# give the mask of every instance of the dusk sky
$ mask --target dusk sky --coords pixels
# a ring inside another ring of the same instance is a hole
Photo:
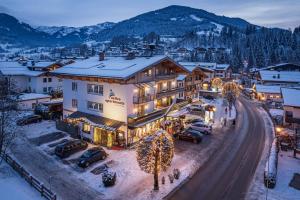
[[[240,0],[155,0],[80,0],[0,0],[0,12],[11,14],[21,20],[33,25],[79,26],[92,25],[107,21],[118,22],[135,16],[142,13],[162,8],[171,5],[183,5],[203,9],[218,15],[223,15],[231,17],[240,17],[254,24],[270,27],[293,28],[300,25],[300,0],[252,0],[250,1]]]

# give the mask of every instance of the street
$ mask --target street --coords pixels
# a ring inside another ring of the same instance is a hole
[[[227,130],[228,137],[224,141],[224,143],[220,146],[218,151],[199,169],[191,179],[178,190],[169,196],[168,198],[174,200],[190,199],[205,200],[227,199],[230,200],[244,199],[249,185],[251,181],[263,149],[265,135],[263,121],[257,110],[255,105],[243,97],[240,97],[236,105],[238,113],[236,128]]]

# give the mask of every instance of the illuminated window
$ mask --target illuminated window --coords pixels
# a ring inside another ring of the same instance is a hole
[[[90,133],[90,128],[91,128],[89,124],[85,123],[84,122],[82,129],[82,131],[86,133]]]

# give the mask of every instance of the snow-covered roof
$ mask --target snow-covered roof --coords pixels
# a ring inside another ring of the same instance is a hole
[[[9,75],[14,76],[12,75],[19,76],[39,76],[43,74],[45,72],[37,71],[33,71],[29,70],[27,66],[23,66],[23,65],[17,62],[8,61],[2,62],[0,60],[0,70],[3,75]]]
[[[53,71],[53,73],[58,74],[65,74],[77,76],[90,76],[108,78],[115,78],[119,79],[128,78],[134,74],[140,71],[145,69],[150,66],[154,65],[164,60],[169,60],[173,62],[171,59],[166,56],[158,55],[157,56],[147,57],[137,57],[133,59],[128,60],[123,57],[106,57],[104,61],[99,61],[97,56],[70,64],[60,68]],[[188,70],[183,67],[179,65],[177,66],[181,67],[184,71]]]
[[[226,70],[231,66],[228,64],[217,64],[215,68],[215,70]]]
[[[196,68],[198,67],[198,68],[209,71],[213,72],[215,70],[213,70],[215,66],[214,67],[215,63],[203,63],[207,65],[202,65],[202,63],[200,62],[179,62],[179,64],[183,66],[191,72]],[[211,65],[208,65],[209,64]]]
[[[281,90],[283,98],[284,105],[287,106],[300,107],[300,89],[286,88],[282,88]]]
[[[194,68],[198,67],[205,70],[211,70],[209,71],[220,70],[226,70],[231,66],[228,64],[221,64],[205,62],[179,62],[179,64],[180,64],[188,69],[190,70],[188,71],[193,71],[194,69]]]
[[[41,61],[43,62],[38,62],[34,63],[33,67],[44,68],[46,68],[54,64],[56,64],[56,62],[55,62]]]
[[[262,81],[282,82],[289,82],[300,83],[300,72],[290,71],[277,71],[263,70],[259,72]]]
[[[32,93],[23,93],[17,97],[20,99],[18,100],[22,101],[33,100],[38,99],[51,98],[51,96],[46,94]]]
[[[255,84],[256,90],[256,92],[261,93],[279,93],[277,94],[281,93],[280,86],[267,85],[263,85],[257,84],[256,86]]]
[[[183,81],[186,77],[186,75],[184,75],[180,74],[177,78],[178,81]]]

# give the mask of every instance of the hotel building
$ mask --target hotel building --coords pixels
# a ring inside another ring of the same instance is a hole
[[[88,139],[94,143],[109,147],[116,146],[127,146],[137,141],[146,134],[150,134],[161,126],[161,121],[171,104],[175,103],[177,94],[183,89],[178,87],[176,79],[180,74],[189,74],[188,70],[171,59],[165,56],[139,57],[132,55],[125,57],[105,57],[104,53],[100,53],[98,57],[93,57],[67,65],[54,71],[54,74],[63,79],[63,89],[64,97],[63,106],[64,110],[63,112],[64,120],[68,122],[78,124],[80,135]]]

